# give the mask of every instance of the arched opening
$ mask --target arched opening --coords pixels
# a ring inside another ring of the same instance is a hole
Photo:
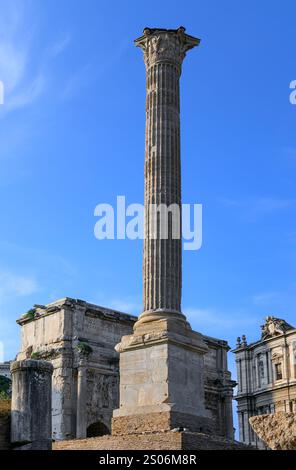
[[[93,423],[87,427],[87,437],[91,437],[102,436],[108,434],[110,434],[110,432],[108,428],[105,424],[100,421]]]

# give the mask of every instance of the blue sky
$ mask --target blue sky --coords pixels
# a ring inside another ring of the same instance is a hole
[[[296,199],[295,188],[296,166],[296,107],[289,103],[289,83],[296,78],[294,45],[296,5],[292,0],[283,2],[219,0],[186,1],[106,2],[91,0],[0,0],[0,78],[5,84],[5,104],[0,106],[0,194],[1,216],[0,248],[0,338],[4,343],[5,360],[13,358],[19,346],[19,329],[14,321],[35,303],[44,304],[65,296],[83,299],[136,314],[141,311],[141,241],[118,240],[98,241],[93,235],[95,206],[102,202],[114,204],[118,195],[125,195],[128,203],[143,202],[145,71],[141,51],[132,44],[146,26],[174,28],[184,24],[188,33],[202,38],[201,45],[189,53],[184,63],[181,85],[183,203],[203,203],[203,245],[200,251],[183,253],[183,309],[195,329],[206,334],[227,339],[233,348],[237,336],[245,333],[250,341],[258,339],[263,318],[268,315],[280,316],[295,324],[296,253]],[[235,364],[230,354],[231,370]]]

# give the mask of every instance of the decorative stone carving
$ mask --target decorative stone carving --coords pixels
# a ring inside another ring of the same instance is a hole
[[[144,28],[144,35],[136,40],[135,43],[137,46],[141,47],[144,53],[144,60],[147,68],[159,62],[169,62],[179,67],[180,67],[185,57],[187,51],[200,43],[200,39],[185,34],[185,28],[180,26],[177,30],[161,29],[156,29]]]
[[[271,316],[267,316],[266,319],[265,324],[261,326],[262,332],[262,339],[266,339],[266,338],[275,336],[280,334],[284,334],[284,333],[289,330],[294,328],[284,320]]]

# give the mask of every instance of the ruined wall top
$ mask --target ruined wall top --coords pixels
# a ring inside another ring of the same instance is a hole
[[[144,53],[144,60],[147,69],[154,64],[161,62],[165,62],[172,63],[180,68],[187,51],[200,44],[200,39],[196,38],[185,33],[185,28],[181,26],[177,29],[173,29],[145,28],[142,36],[135,40],[136,47],[141,47]]]

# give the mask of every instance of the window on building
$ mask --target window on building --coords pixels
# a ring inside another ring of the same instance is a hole
[[[276,380],[281,380],[282,378],[282,365],[281,363],[277,363],[276,365],[275,363],[275,372]]]

